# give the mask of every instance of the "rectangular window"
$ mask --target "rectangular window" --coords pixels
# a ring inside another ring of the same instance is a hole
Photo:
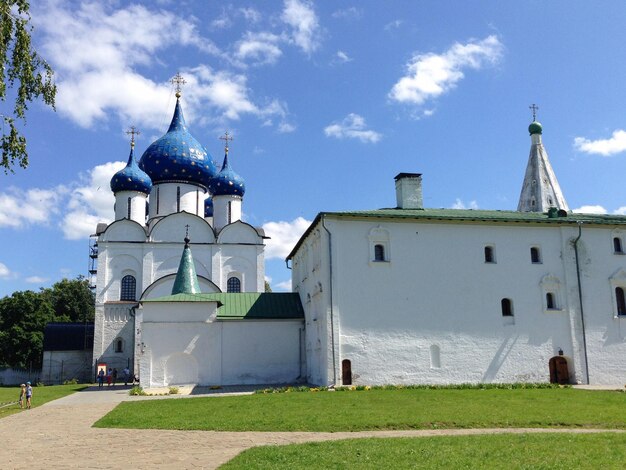
[[[537,247],[531,247],[530,249],[531,261],[532,263],[537,264],[541,264],[541,260],[540,249]]]
[[[484,249],[484,262],[487,263],[495,263],[495,251],[493,246],[485,246]]]

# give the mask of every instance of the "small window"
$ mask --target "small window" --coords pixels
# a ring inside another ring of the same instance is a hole
[[[181,193],[179,185],[177,188],[177,194],[176,198],[177,206],[177,212],[180,212],[180,199]]]
[[[614,252],[617,253],[623,253],[621,240],[619,237],[615,237],[613,238],[613,242]]]
[[[236,277],[230,277],[227,281],[227,292],[230,293],[237,293],[241,292],[241,281]]]
[[[161,187],[157,186],[156,191],[156,213],[158,216],[160,205],[159,206],[160,201],[160,188]]]
[[[546,303],[547,309],[556,309],[555,298],[553,293],[549,292],[547,293],[546,294]]]
[[[136,280],[134,276],[130,275],[127,275],[122,278],[121,285],[121,291],[120,300],[125,301],[131,301],[136,299]]]
[[[232,201],[228,201],[227,210],[227,222],[229,225],[232,221]]]
[[[131,217],[131,199],[129,196],[127,199],[127,217],[130,221]]]
[[[374,247],[374,261],[385,261],[385,250],[383,245],[381,244],[376,244]]]
[[[114,349],[115,353],[122,353],[123,351],[123,341],[121,338],[117,338],[114,342]]]
[[[616,301],[617,307],[617,311],[618,315],[623,316],[621,315],[626,315],[626,300],[624,292],[624,289],[621,287],[617,287],[615,290]]]
[[[501,301],[502,316],[505,317],[512,317],[513,315],[512,304],[511,300],[507,298],[503,298]]]
[[[485,263],[495,263],[494,250],[493,246],[485,246],[484,249],[484,255]]]
[[[531,262],[534,263],[540,264],[541,262],[540,251],[538,247],[531,247],[530,250],[531,258]]]

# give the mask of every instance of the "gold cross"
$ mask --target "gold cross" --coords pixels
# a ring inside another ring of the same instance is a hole
[[[234,140],[232,136],[226,131],[224,136],[219,137],[220,140],[224,140],[225,142],[225,153],[228,154],[229,146],[228,142]]]
[[[126,132],[127,135],[131,135],[131,147],[134,147],[135,145],[135,135],[140,135],[140,131],[135,128],[137,127],[133,126],[130,126],[130,129],[127,131]]]
[[[529,109],[531,109],[533,114],[533,121],[536,121],[536,112],[539,108],[538,106],[533,103],[530,107],[529,105]]]
[[[186,84],[186,82],[182,76],[177,71],[177,73],[169,82],[175,85],[176,95],[177,98],[180,98],[181,95],[182,85]]]

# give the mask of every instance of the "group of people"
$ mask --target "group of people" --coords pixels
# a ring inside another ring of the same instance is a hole
[[[109,368],[107,373],[104,368],[99,370],[97,376],[97,380],[99,388],[103,387],[105,380],[108,386],[115,386],[118,378],[118,370],[115,368]],[[124,377],[124,385],[128,385],[128,382],[131,380],[130,371],[127,366],[122,372]]]
[[[19,399],[19,406],[23,409],[25,405],[27,410],[31,408],[31,402],[33,391],[30,381],[25,384],[21,384],[20,387],[21,387]]]

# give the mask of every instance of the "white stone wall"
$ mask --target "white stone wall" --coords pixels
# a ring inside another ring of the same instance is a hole
[[[222,385],[291,383],[301,380],[304,375],[304,357],[301,350],[302,332],[302,320],[243,320],[215,321],[217,304],[213,302],[167,303],[151,303],[144,303],[141,314],[142,322],[141,350],[139,354],[142,387],[156,387],[180,384]]]
[[[321,236],[313,230],[294,258],[293,284],[300,294],[306,315],[308,366],[310,380],[315,383],[341,382],[341,360],[351,360],[354,383],[432,383],[549,381],[548,360],[562,349],[568,361],[572,380],[586,382],[586,375],[574,253],[571,241],[579,234],[576,226],[497,224],[332,219],[327,217],[325,224],[331,234],[332,282],[325,255],[330,240],[319,223]],[[623,383],[626,379],[625,318],[616,318],[612,284],[623,282],[626,289],[626,274],[620,278],[620,269],[626,269],[626,258],[612,252],[612,228],[584,227],[580,244],[583,298],[590,379],[592,383]],[[373,261],[371,244],[386,230],[388,261]],[[555,289],[558,309],[547,310],[545,303],[546,289]],[[502,317],[501,301],[504,297],[512,300],[514,317]],[[325,333],[332,338],[330,312],[335,319],[334,336],[338,339],[324,348],[321,339]],[[496,263],[484,263],[485,245],[493,246]],[[530,247],[539,248],[541,263],[531,263]],[[324,292],[317,294],[323,303],[317,306],[315,296],[320,284]],[[325,318],[329,328],[323,328],[320,317]]]

